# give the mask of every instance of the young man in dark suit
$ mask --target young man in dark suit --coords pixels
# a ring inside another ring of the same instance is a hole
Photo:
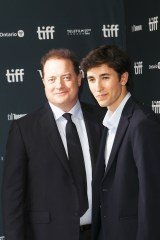
[[[87,76],[89,87],[92,93],[101,107],[106,107],[108,110],[102,124],[106,127],[103,135],[98,159],[93,180],[93,209],[92,213],[93,239],[98,240],[160,240],[160,225],[159,221],[160,211],[160,122],[152,110],[136,101],[129,91],[128,86],[130,82],[130,72],[131,67],[128,55],[118,47],[109,45],[103,45],[91,51],[82,61],[81,66]]]
[[[102,127],[101,121],[104,115],[95,107],[85,104],[80,103],[78,99],[78,93],[82,77],[79,69],[79,65],[73,53],[67,49],[55,49],[48,52],[42,59],[42,68],[43,82],[46,96],[48,100],[44,106],[22,118],[13,122],[9,134],[7,145],[4,172],[3,196],[4,223],[6,240],[42,240],[46,239],[59,240],[90,240],[92,195],[91,190],[92,173],[94,169],[100,139],[103,126]],[[79,154],[76,149],[77,145],[69,152],[68,148],[67,129],[68,120],[64,117],[66,112],[70,114],[72,121],[72,125],[76,126],[80,142],[83,161],[81,169],[75,169],[79,164]],[[71,166],[70,155],[75,154],[72,158],[74,166]],[[77,159],[78,163],[74,164]],[[77,180],[76,174],[79,176]],[[80,200],[84,198],[84,202]]]

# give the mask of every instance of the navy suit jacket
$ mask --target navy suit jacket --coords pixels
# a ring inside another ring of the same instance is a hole
[[[100,239],[107,240],[160,240],[160,154],[160,121],[152,111],[139,103],[133,97],[132,96],[127,102],[123,110],[117,130],[115,138],[109,160],[108,165],[106,170],[104,170],[104,148],[106,141],[106,129],[102,139],[101,148],[96,167],[95,174],[93,181],[93,217],[92,221],[93,225],[93,239],[97,240],[100,230],[103,235]]]
[[[64,240],[79,240],[79,227],[80,223],[79,210],[79,203],[76,188],[69,168],[67,156],[51,109],[48,103],[45,106],[18,120],[13,122],[9,135],[6,151],[5,165],[4,170],[3,197],[4,220],[6,240],[42,240],[47,239]],[[100,108],[82,104],[82,109],[86,126],[93,171],[95,164],[95,160],[97,155],[102,129],[102,120],[105,114],[100,112]]]

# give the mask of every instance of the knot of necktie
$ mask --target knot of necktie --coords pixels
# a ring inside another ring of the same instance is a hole
[[[64,113],[63,116],[66,120],[71,121],[72,121],[71,116],[73,115],[70,113]]]

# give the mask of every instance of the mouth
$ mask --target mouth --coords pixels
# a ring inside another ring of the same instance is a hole
[[[66,94],[66,92],[60,92],[56,93],[57,96],[61,96]]]
[[[96,96],[96,99],[101,100],[103,100],[105,98],[107,98],[105,97],[109,94],[105,93],[104,94],[100,94]]]

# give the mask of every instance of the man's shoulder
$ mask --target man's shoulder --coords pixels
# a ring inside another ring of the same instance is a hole
[[[98,119],[99,121],[103,121],[103,119],[106,113],[107,109],[105,108],[103,108],[97,105],[91,104],[89,103],[81,102],[81,106],[83,114],[86,115],[93,117],[94,119]]]
[[[47,102],[46,104],[30,112],[24,116],[20,118],[17,120],[16,121],[20,124],[24,124],[28,122],[28,123],[31,122],[36,121],[45,115],[47,111],[48,108],[49,110],[49,106]]]
[[[132,99],[132,101],[134,104],[132,119],[135,123],[135,125],[137,121],[139,123],[143,123],[142,126],[145,123],[149,122],[151,123],[155,123],[159,125],[160,125],[160,120],[153,110],[152,109],[151,107],[143,103],[142,103],[135,99]]]

